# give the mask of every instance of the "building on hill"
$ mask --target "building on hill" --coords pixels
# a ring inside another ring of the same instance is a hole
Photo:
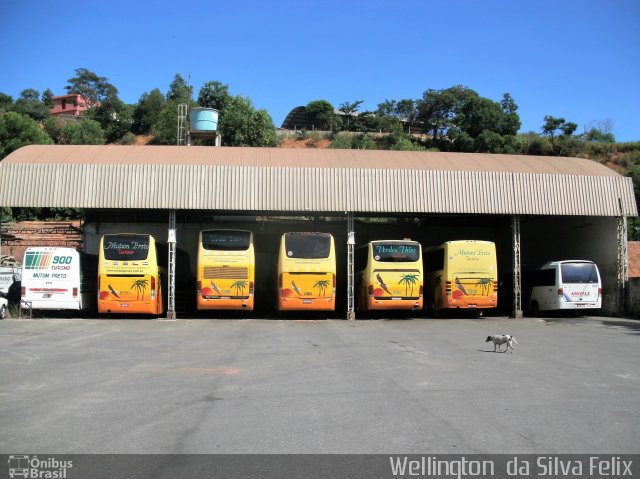
[[[89,104],[80,94],[72,93],[72,94],[57,96],[53,97],[54,106],[50,111],[51,116],[68,116],[79,117],[83,116],[84,112],[89,108]]]

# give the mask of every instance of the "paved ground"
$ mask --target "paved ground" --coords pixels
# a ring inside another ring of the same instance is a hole
[[[492,318],[456,320],[299,321],[291,320],[180,320],[176,322],[127,320],[7,320],[0,323],[0,453],[459,453],[638,453],[640,439],[640,322],[587,318],[553,320]],[[514,354],[497,354],[484,340],[488,334],[513,333],[519,342]]]

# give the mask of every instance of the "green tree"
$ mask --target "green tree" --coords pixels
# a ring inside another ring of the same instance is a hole
[[[204,84],[201,89],[198,96],[198,105],[207,108],[213,108],[221,112],[227,109],[227,107],[232,103],[232,97],[229,91],[229,86],[218,81],[209,81]]]
[[[422,99],[417,101],[417,116],[419,121],[423,124],[427,131],[431,132],[433,140],[437,140],[447,136],[449,130],[456,126],[455,120],[462,107],[472,99],[478,97],[477,93],[467,87],[461,85],[457,85],[446,89],[440,90],[430,89],[424,92]]]
[[[165,103],[151,132],[154,137],[152,141],[153,144],[162,145],[177,145],[177,127],[178,103],[174,101],[169,101]]]
[[[146,135],[152,133],[159,120],[166,102],[164,95],[157,88],[148,93],[143,93],[135,107],[133,113],[133,119],[132,130],[134,133]]]
[[[481,134],[476,137],[473,142],[475,152],[494,153],[503,153],[504,143],[503,137],[500,134],[490,130],[484,130]]]
[[[219,124],[219,131],[222,137],[222,143],[226,146],[249,146],[258,147],[275,146],[277,142],[275,127],[271,118],[265,110],[255,110],[252,101],[248,98],[239,95],[232,98],[228,106],[220,113]]]
[[[176,73],[173,80],[170,85],[166,98],[169,101],[174,101],[178,103],[185,103],[189,105],[193,104],[193,87],[187,84],[185,80],[180,74]]]
[[[317,101],[312,101],[307,104],[305,109],[309,123],[311,124],[313,129],[322,130],[332,130],[335,120],[335,114],[333,105],[325,100],[315,100]]]
[[[615,136],[610,132],[605,132],[596,127],[592,128],[583,135],[584,140],[588,142],[597,143],[615,143]]]
[[[4,93],[0,93],[0,113],[2,112],[11,110],[13,106],[13,99],[11,96]]]
[[[105,143],[105,139],[103,130],[98,122],[90,119],[83,119],[85,120],[67,121],[63,124],[61,135],[62,139],[61,143],[65,144],[80,145],[100,145]]]
[[[104,131],[106,143],[115,143],[125,136],[131,129],[133,121],[133,107],[126,104],[117,97],[117,94],[107,98],[97,106],[92,109],[85,116],[98,122]]]
[[[334,137],[329,146],[332,149],[352,149],[353,134],[349,133],[339,133]]]
[[[38,121],[41,121],[47,118],[49,111],[45,104],[40,99],[40,95],[38,91],[34,89],[26,89],[21,92],[20,96],[16,101],[13,107],[14,111],[20,114],[28,116]]]
[[[54,106],[54,104],[55,104],[53,100],[54,94],[52,90],[48,88],[43,92],[41,99],[45,106],[46,106],[47,110],[51,110]]]
[[[339,111],[343,113],[343,129],[346,131],[350,131],[351,123],[352,118],[355,116],[358,109],[360,105],[365,101],[360,100],[352,103],[346,102],[342,103],[339,108]]]
[[[517,113],[518,107],[514,100],[509,93],[504,93],[501,104],[503,115],[501,119],[498,133],[502,135],[516,135],[521,126],[521,121],[519,116]]]
[[[0,113],[0,159],[4,158],[12,152],[23,146],[33,144],[52,144],[53,141],[34,119],[15,112],[11,112]]]
[[[577,124],[572,122],[568,122],[563,118],[558,118],[548,115],[544,117],[544,123],[542,127],[542,134],[549,138],[554,154],[559,154],[562,149],[562,143],[566,143],[568,138],[570,138],[577,128]]]
[[[106,77],[101,77],[86,68],[79,68],[75,70],[76,76],[67,80],[68,84],[65,88],[69,94],[74,93],[81,95],[87,101],[89,108],[93,107],[111,97],[116,96],[118,92],[117,88],[110,83]]]

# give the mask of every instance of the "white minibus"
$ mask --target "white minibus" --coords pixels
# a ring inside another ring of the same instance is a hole
[[[600,309],[602,304],[602,287],[600,273],[595,263],[583,260],[566,260],[548,262],[539,269],[523,273],[523,286],[525,294],[525,305],[533,315],[537,315],[540,311],[591,309]]]
[[[73,248],[51,247],[30,247],[25,251],[22,269],[21,296],[23,308],[37,310],[84,310],[95,306],[97,270],[97,257],[79,252]]]

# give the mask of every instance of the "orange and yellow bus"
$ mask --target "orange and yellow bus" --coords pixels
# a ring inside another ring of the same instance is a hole
[[[400,240],[373,241],[356,250],[356,267],[359,271],[357,277],[358,290],[357,294],[359,309],[363,311],[374,310],[420,310],[423,306],[423,270],[421,245],[415,241],[406,239]]]
[[[143,234],[110,234],[102,236],[100,244],[98,271],[98,313],[122,313],[160,315],[164,313],[163,290],[162,286],[165,269],[159,266],[156,244],[154,236]],[[161,260],[162,264],[168,262],[166,258]]]
[[[197,275],[197,310],[204,310],[241,309],[254,310],[255,257],[253,239],[253,232],[241,230],[214,230],[202,230],[199,235]]]
[[[479,314],[485,309],[492,309],[497,307],[498,297],[498,277],[496,251],[494,242],[471,240],[448,241],[436,247],[425,249],[424,256],[426,294],[428,307],[436,313],[445,309],[457,309],[474,310]]]
[[[314,232],[290,232],[283,235],[281,239],[278,266],[278,311],[295,310],[322,310],[331,311],[335,310],[336,278],[336,263],[334,237],[330,234]]]

